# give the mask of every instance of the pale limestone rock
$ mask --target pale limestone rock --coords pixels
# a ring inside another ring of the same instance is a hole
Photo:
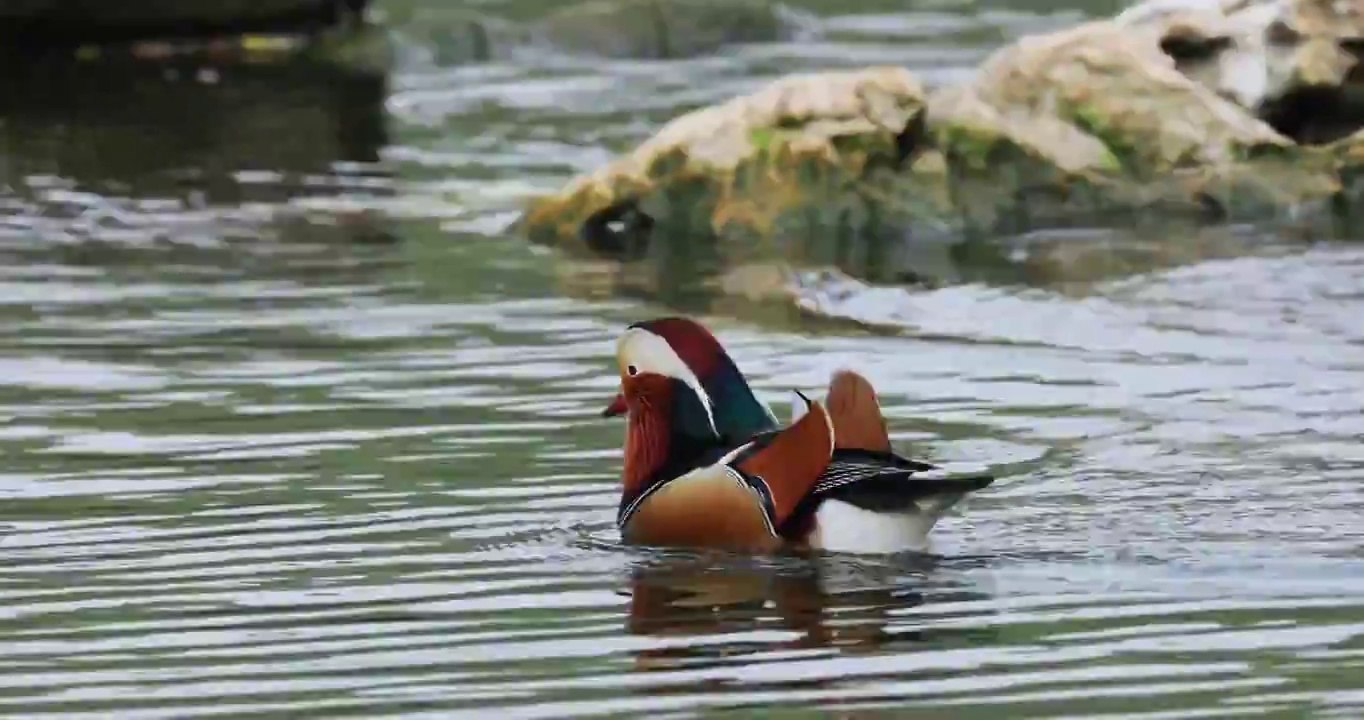
[[[1024,118],[997,108],[982,100],[971,86],[947,86],[932,93],[929,98],[928,121],[940,147],[965,150],[974,142],[988,142],[996,138],[1007,138],[1025,154],[1052,165],[1066,173],[1104,172],[1118,169],[1120,163],[1101,141],[1072,124],[1053,116],[1029,113]],[[975,157],[978,161],[985,162],[985,157]]]
[[[819,178],[855,179],[872,167],[900,163],[925,110],[922,85],[911,73],[899,67],[881,66],[855,70],[798,74],[781,78],[748,95],[679,116],[631,152],[597,170],[573,179],[561,192],[535,201],[521,223],[532,235],[552,242],[581,236],[581,228],[602,213],[613,213],[629,205],[653,205],[654,215],[678,210],[673,203],[652,200],[656,195],[686,184],[698,185],[709,206],[689,208],[703,213],[697,232],[712,232],[729,222],[739,222],[765,233],[778,213],[814,200],[808,199],[811,171]]]
[[[1247,150],[1267,146],[1287,147],[1292,142],[1241,109],[1178,71],[1171,60],[1144,33],[1134,33],[1114,22],[1100,21],[1045,35],[1026,38],[989,56],[972,84],[979,97],[1015,122],[1030,123],[1037,117],[1069,123],[1098,139],[1131,171],[1144,174],[1164,172],[1177,167],[1228,163],[1243,156]]]
[[[1364,3],[1359,0],[1153,0],[1133,6],[1115,18],[1115,22],[1138,33],[1154,33],[1161,48],[1175,60],[1179,71],[1254,112],[1301,142],[1322,142],[1336,138],[1364,125],[1364,73],[1359,62],[1364,50]]]
[[[584,275],[586,286],[672,297],[680,275],[705,267],[717,272],[710,285],[724,307],[776,307],[823,317],[839,316],[849,300],[874,297],[865,282],[901,282],[908,277],[934,277],[938,254],[955,264],[962,239],[978,239],[977,249],[1010,234],[1083,223],[1106,228],[1140,217],[1159,223],[1266,221],[1330,216],[1327,207],[1353,190],[1340,181],[1364,168],[1364,132],[1325,148],[1302,146],[1254,114],[1284,91],[1318,75],[1331,82],[1341,71],[1329,62],[1314,70],[1292,50],[1282,63],[1266,43],[1276,14],[1323,0],[1282,0],[1283,6],[1249,0],[1209,0],[1196,6],[1150,3],[1118,17],[1023,39],[990,55],[970,80],[929,93],[904,69],[887,67],[788,76],[741,97],[678,117],[630,153],[535,202],[521,222],[531,239],[569,246],[585,240],[589,249],[626,259]],[[1098,275],[1140,265],[1160,253],[1109,258],[1110,250],[1092,256],[1068,246],[1043,266],[1098,268]],[[613,224],[635,229],[604,243],[592,240]],[[1311,27],[1321,19],[1302,10],[1296,26]],[[1176,249],[1170,258],[1194,257]]]

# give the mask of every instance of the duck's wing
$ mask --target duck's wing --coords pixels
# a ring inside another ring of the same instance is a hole
[[[778,430],[780,425],[770,408],[756,395],[744,376],[728,355],[723,353],[709,375],[703,378],[703,383],[716,408],[715,419],[717,429],[722,437],[731,442],[744,442],[759,434]]]
[[[861,374],[848,370],[840,370],[833,375],[828,390],[828,411],[835,427],[836,446],[829,464],[812,491],[814,497],[835,497],[869,509],[891,509],[937,496],[954,498],[953,503],[967,493],[988,486],[994,480],[988,476],[943,479],[914,477],[918,473],[937,469],[934,465],[905,458],[892,450],[886,424],[873,386]]]
[[[782,429],[758,436],[722,459],[721,464],[732,469],[758,492],[766,496],[773,527],[781,527],[797,508],[809,497],[828,465],[834,449],[834,430],[828,411],[820,404],[802,396],[807,409],[798,420]]]
[[[893,453],[846,449],[835,450],[829,465],[813,489],[815,496],[832,496],[850,500],[858,495],[879,495],[894,504],[889,498],[897,497],[904,503],[939,494],[962,494],[984,488],[991,484],[995,478],[987,475],[958,478],[924,478],[916,474],[937,469],[934,465],[905,458]]]

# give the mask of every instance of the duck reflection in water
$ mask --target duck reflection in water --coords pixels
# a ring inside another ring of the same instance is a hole
[[[928,555],[899,556],[877,564],[833,556],[784,557],[759,559],[709,553],[701,555],[658,555],[633,567],[630,578],[627,632],[661,639],[658,645],[636,653],[636,670],[700,669],[731,664],[737,659],[780,661],[800,652],[828,647],[843,653],[872,653],[901,642],[938,644],[947,639],[942,631],[896,628],[896,615],[930,601],[985,599],[983,592],[964,590],[934,575],[944,559]],[[706,686],[723,680],[701,681]]]

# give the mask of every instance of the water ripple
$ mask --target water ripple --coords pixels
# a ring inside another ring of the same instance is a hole
[[[216,145],[217,171],[165,163],[118,181],[81,175],[68,158],[39,158],[23,176],[0,173],[0,553],[0,714],[73,718],[392,716],[547,718],[806,711],[845,715],[1132,718],[1360,717],[1364,645],[1364,453],[1362,449],[1364,254],[1350,245],[1301,246],[1093,282],[1023,287],[964,284],[933,290],[852,287],[813,298],[823,313],[905,331],[895,336],[788,330],[708,317],[761,396],[785,413],[791,388],[819,392],[834,369],[854,366],[874,381],[899,447],[957,471],[992,471],[1000,480],[940,525],[933,556],[749,558],[621,547],[614,525],[622,425],[598,414],[615,390],[612,341],[625,324],[669,310],[646,302],[562,298],[554,255],[502,235],[521,198],[599,165],[676,114],[797,70],[885,62],[907,65],[931,85],[965,76],[992,47],[1022,34],[1074,22],[1078,13],[939,3],[918,10],[864,2],[861,14],[824,17],[810,39],[737,47],[692,60],[633,62],[518,54],[491,64],[403,69],[382,101],[393,133],[378,148],[313,148],[323,133],[287,105],[299,88],[262,97],[274,150],[298,145],[309,162],[248,163]],[[137,140],[137,128],[73,117],[106,133],[99,156]],[[310,98],[308,119],[333,112]]]

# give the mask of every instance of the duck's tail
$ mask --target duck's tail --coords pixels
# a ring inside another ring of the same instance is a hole
[[[830,462],[813,491],[821,500],[815,515],[819,532],[815,542],[825,549],[854,552],[879,552],[926,549],[928,534],[939,518],[970,493],[992,484],[993,477],[981,476],[962,478],[926,478],[916,475],[937,467],[898,455],[893,451],[874,387],[862,376],[852,371],[840,370],[831,378],[826,408],[835,428],[835,449]]]

